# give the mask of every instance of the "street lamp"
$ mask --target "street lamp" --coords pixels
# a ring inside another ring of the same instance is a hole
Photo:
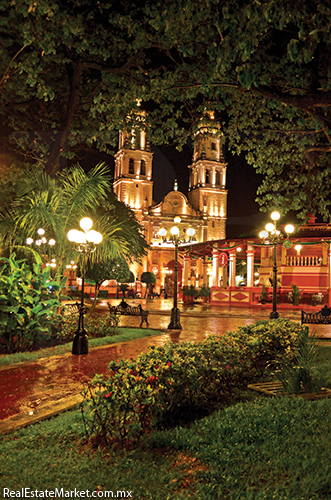
[[[280,213],[276,211],[271,214],[271,218],[274,222],[266,224],[265,229],[259,233],[259,237],[265,242],[269,245],[269,241],[273,247],[273,290],[272,307],[272,311],[270,314],[270,319],[276,319],[279,317],[279,313],[277,311],[277,245],[282,243],[285,237],[277,228],[277,222],[280,218]],[[289,235],[293,233],[295,228],[292,224],[287,224],[284,229],[286,233],[286,241],[288,241]]]
[[[80,226],[84,231],[79,231],[74,229],[70,230],[67,235],[68,240],[76,244],[76,250],[82,253],[83,258],[82,273],[82,280],[81,301],[79,311],[78,329],[75,333],[72,349],[72,354],[77,355],[84,354],[88,354],[88,339],[86,331],[84,328],[84,314],[85,310],[84,303],[84,287],[86,267],[86,256],[90,254],[96,250],[96,245],[102,241],[102,236],[98,231],[91,230],[93,223],[91,219],[86,217],[80,220]]]
[[[164,228],[159,229],[159,234],[162,238],[164,242],[174,243],[175,247],[175,254],[174,277],[174,288],[173,307],[171,310],[171,320],[168,326],[168,329],[179,330],[183,329],[180,323],[180,311],[177,305],[178,299],[178,244],[186,242],[184,237],[180,235],[180,229],[176,225],[170,228],[170,235],[168,239],[166,238],[167,234],[167,230]],[[196,231],[192,228],[188,228],[186,232],[190,242]],[[174,219],[175,224],[179,224],[181,222],[181,218],[177,216]]]
[[[42,227],[37,230],[37,234],[41,237],[35,240],[29,236],[26,240],[27,245],[31,245],[34,244],[42,249],[43,249],[43,245],[49,245],[47,246],[52,247],[55,245],[56,241],[52,238],[51,237],[48,241],[45,236],[45,231]],[[45,264],[47,265],[51,265],[51,263],[49,262]],[[49,251],[48,252],[48,257],[50,261]],[[53,264],[56,261],[52,260]],[[54,267],[56,266],[51,266]]]

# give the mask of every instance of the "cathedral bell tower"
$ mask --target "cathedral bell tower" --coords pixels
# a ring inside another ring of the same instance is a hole
[[[113,188],[118,200],[124,202],[134,210],[139,221],[141,221],[146,208],[152,205],[152,194],[153,190],[152,171],[152,161],[153,155],[146,137],[146,133],[143,126],[139,128],[139,121],[143,125],[145,114],[143,111],[139,111],[135,118],[136,126],[131,128],[130,132],[120,132],[119,137],[119,150],[115,156],[115,170]],[[128,125],[131,123],[129,118]]]
[[[203,240],[222,239],[226,237],[227,192],[226,187],[226,168],[227,164],[224,160],[221,136],[220,125],[214,122],[214,112],[205,112],[201,119],[195,139],[194,148],[193,162],[189,167],[190,171],[188,199],[193,208],[201,213],[206,223],[206,233]]]

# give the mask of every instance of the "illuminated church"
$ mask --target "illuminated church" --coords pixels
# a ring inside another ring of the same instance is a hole
[[[179,191],[176,180],[172,189],[158,205],[153,202],[153,155],[145,131],[141,130],[128,133],[120,132],[119,141],[119,149],[115,157],[115,167],[113,188],[118,200],[124,202],[133,209],[145,232],[146,240],[151,247],[141,266],[136,263],[131,270],[138,279],[143,271],[152,271],[157,277],[156,289],[162,289],[169,275],[173,273],[174,261],[174,244],[160,237],[159,231],[162,227],[169,231],[174,224],[174,217],[179,216],[181,221],[178,225],[182,243],[191,241],[197,243],[213,240],[225,239],[227,210],[226,169],[227,165],[224,160],[220,127],[215,121],[213,113],[208,111],[201,119],[194,143],[194,150],[192,162],[189,166],[189,188],[187,196]],[[208,262],[200,259],[192,259],[180,254],[179,260],[178,279],[179,283],[197,285],[208,284]],[[188,236],[192,231],[187,231],[194,228],[194,236]]]

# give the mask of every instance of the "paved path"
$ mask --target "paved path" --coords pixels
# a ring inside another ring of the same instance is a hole
[[[23,363],[5,368],[0,368],[0,434],[50,416],[75,405],[82,399],[80,393],[85,382],[91,379],[95,373],[106,373],[109,362],[117,359],[134,357],[142,352],[146,352],[151,345],[160,346],[169,341],[176,342],[197,341],[204,340],[209,334],[219,334],[225,331],[234,330],[239,326],[253,323],[259,319],[268,319],[269,311],[262,309],[217,308],[200,304],[192,306],[181,306],[181,318],[182,330],[172,331],[167,329],[170,319],[171,300],[155,300],[142,303],[143,308],[148,307],[150,314],[149,320],[151,328],[163,330],[161,335],[143,338],[118,344],[90,349],[89,355],[81,356],[73,356],[69,354],[42,359],[35,362]],[[320,338],[331,338],[331,326],[323,325],[318,325],[317,330]],[[138,317],[121,317],[121,326],[136,326],[140,323]],[[301,312],[288,310],[279,314],[284,317],[289,317],[293,320],[299,321]],[[106,312],[106,303],[99,310]]]

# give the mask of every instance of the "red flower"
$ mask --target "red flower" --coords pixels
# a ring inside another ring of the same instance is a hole
[[[169,361],[167,364],[167,366],[171,366],[173,364]]]
[[[135,381],[139,381],[140,379],[140,377],[138,375],[135,379],[137,380]]]
[[[226,365],[225,369],[228,370],[230,369],[230,365],[228,365],[230,364]]]
[[[130,372],[131,375],[136,376],[137,375],[134,370],[131,369]]]
[[[154,383],[155,379],[156,380],[155,376],[152,376],[146,380],[146,383],[149,384]]]
[[[160,367],[157,365],[156,364],[155,369],[158,369]]]
[[[110,396],[114,393],[112,391],[104,396],[107,398],[112,397]]]

